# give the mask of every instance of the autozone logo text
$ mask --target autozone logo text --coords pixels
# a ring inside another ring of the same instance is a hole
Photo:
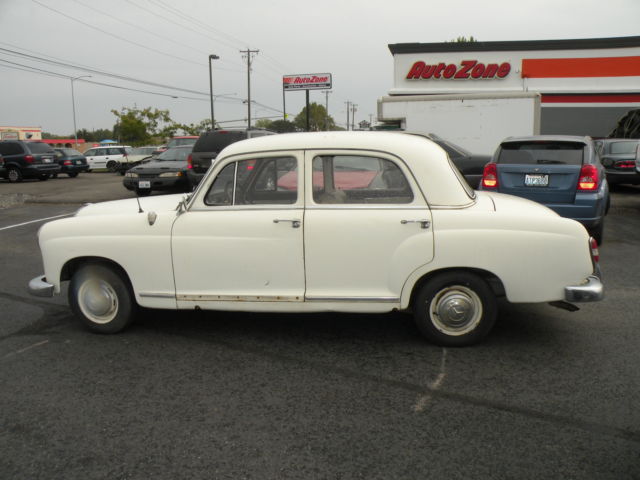
[[[286,77],[283,79],[286,84],[298,84],[321,83],[325,83],[329,81],[329,77],[327,76],[320,77],[318,76],[304,77],[298,76],[296,77]]]
[[[465,60],[458,65],[441,63],[429,65],[422,61],[415,62],[406,76],[407,79],[483,79],[504,78],[511,72],[511,66],[509,62],[485,64],[474,60]]]

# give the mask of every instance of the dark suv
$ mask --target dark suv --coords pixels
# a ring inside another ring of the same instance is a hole
[[[195,187],[203,177],[220,151],[229,145],[238,141],[246,139],[275,134],[275,132],[262,129],[225,129],[223,130],[211,130],[201,135],[194,145],[193,150],[188,160],[187,178],[191,187]]]
[[[37,178],[41,180],[46,180],[51,176],[60,172],[61,168],[55,159],[55,152],[49,145],[43,142],[32,141],[6,140],[0,142],[0,154],[4,159],[6,171],[1,176],[12,182],[20,182],[24,178]]]

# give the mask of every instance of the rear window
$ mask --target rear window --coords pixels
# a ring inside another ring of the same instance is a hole
[[[612,142],[610,145],[610,154],[635,154],[636,148],[640,143],[636,141],[628,141],[626,142]]]
[[[502,144],[497,163],[502,164],[531,164],[548,165],[553,164],[580,165],[583,163],[585,144],[577,142],[549,141],[536,141],[534,142],[511,142]]]
[[[30,142],[29,144],[28,142],[29,150],[33,153],[54,153],[52,147],[49,145],[43,142]]]
[[[211,131],[204,134],[198,139],[194,146],[193,151],[196,152],[219,152],[229,145],[233,143],[247,138],[247,135],[245,131],[227,131],[222,130],[218,131]]]
[[[171,139],[170,139],[167,145],[169,147],[184,146],[191,145],[195,144],[198,139],[199,138],[173,138]]]

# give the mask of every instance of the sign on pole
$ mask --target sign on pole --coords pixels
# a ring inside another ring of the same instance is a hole
[[[283,90],[294,90],[327,89],[332,89],[332,79],[330,73],[321,73],[319,74],[306,74],[284,75],[283,78]]]

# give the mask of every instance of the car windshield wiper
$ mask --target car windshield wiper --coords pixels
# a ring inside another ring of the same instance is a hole
[[[538,159],[537,162],[539,164],[565,164],[565,162],[556,160]]]

